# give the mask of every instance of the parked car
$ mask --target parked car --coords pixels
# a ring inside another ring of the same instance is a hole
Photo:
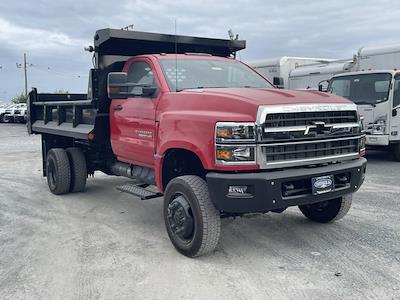
[[[347,213],[351,205],[353,193],[359,189],[365,178],[364,138],[356,105],[345,98],[317,91],[285,91],[277,89],[251,68],[233,58],[232,53],[245,48],[245,41],[212,39],[108,29],[96,31],[94,42],[95,68],[90,71],[88,94],[39,94],[35,88],[29,95],[28,131],[41,134],[43,170],[51,192],[57,195],[84,191],[87,176],[98,170],[110,175],[124,176],[135,180],[118,187],[120,191],[135,195],[144,200],[164,196],[164,220],[169,238],[176,249],[186,256],[195,257],[213,251],[219,242],[221,218],[257,212],[282,212],[290,206],[298,206],[305,216],[314,221],[324,223],[339,219]]]
[[[5,113],[7,105],[0,105],[0,122],[4,122],[2,121],[3,117],[3,116]]]
[[[5,123],[16,122],[25,122],[26,120],[27,106],[25,103],[21,103],[17,104],[12,104],[6,107],[4,114],[1,117],[0,121]]]
[[[0,118],[0,122],[7,123],[14,121],[12,120],[14,119],[10,116],[13,114],[14,106],[15,108],[16,104],[9,104],[11,105],[6,106],[3,113],[2,114]]]
[[[18,123],[25,123],[27,118],[27,105],[25,104],[20,104],[15,107],[12,115],[11,115],[13,119],[13,122]]]

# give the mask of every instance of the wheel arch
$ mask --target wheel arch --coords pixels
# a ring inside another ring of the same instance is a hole
[[[190,175],[196,175],[204,179],[205,179],[206,169],[199,155],[190,149],[184,148],[170,148],[165,151],[161,157],[157,174],[156,179],[158,187],[163,191],[166,187],[169,182],[174,178],[179,176]]]

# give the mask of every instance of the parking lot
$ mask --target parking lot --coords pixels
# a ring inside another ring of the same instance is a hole
[[[388,153],[372,151],[368,154],[368,166],[366,182],[354,198],[353,206],[346,218],[336,223],[323,225],[310,222],[294,207],[281,214],[274,213],[223,220],[220,244],[214,254],[196,259],[189,259],[176,252],[168,239],[163,223],[161,199],[142,201],[116,191],[115,186],[128,181],[124,178],[110,177],[96,172],[94,178],[89,178],[86,193],[55,196],[48,191],[46,180],[41,175],[40,136],[28,136],[24,124],[0,124],[0,299],[51,299],[202,298],[258,299],[263,298],[286,299],[376,298],[400,299],[400,163],[393,161]]]

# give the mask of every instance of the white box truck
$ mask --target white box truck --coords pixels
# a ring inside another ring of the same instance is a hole
[[[339,60],[323,63],[298,67],[290,71],[288,81],[288,88],[293,89],[317,89],[320,83],[322,89],[326,90],[328,80],[334,75],[349,72],[371,70],[387,70],[400,69],[400,45],[393,45],[391,46],[369,47],[361,47],[353,57],[353,59]]]
[[[370,47],[363,47],[358,50],[357,55],[357,59],[356,70],[358,71],[374,69],[381,69],[379,70],[388,69],[400,69],[400,45],[391,45],[393,46]]]
[[[308,90],[318,90],[320,84],[325,91],[328,85],[328,81],[333,75],[351,71],[354,66],[354,61],[346,60],[344,61],[336,61],[327,63],[317,64],[306,66],[302,66],[298,68],[291,70],[288,80],[289,82],[289,88],[295,90],[307,89]]]
[[[366,132],[366,145],[370,147],[372,146],[385,147],[393,151],[395,158],[400,162],[400,70],[376,70],[351,72],[340,74],[333,76],[329,82],[328,92],[348,98],[356,104],[359,112],[364,118],[364,125]]]
[[[291,71],[302,66],[323,63],[334,61],[333,59],[316,58],[298,57],[283,56],[283,57],[261,60],[250,62],[247,64],[250,66],[266,78],[275,85],[281,88],[292,89],[289,85],[289,75]]]

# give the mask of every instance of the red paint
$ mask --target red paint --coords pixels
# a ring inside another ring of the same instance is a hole
[[[214,155],[214,131],[215,123],[219,121],[255,122],[258,106],[270,104],[280,105],[285,104],[314,103],[350,103],[346,99],[325,93],[270,89],[228,88],[220,88],[196,90],[188,90],[176,93],[170,91],[159,64],[159,60],[175,58],[173,54],[167,55],[148,55],[138,56],[128,61],[122,70],[126,72],[133,62],[143,60],[150,64],[154,72],[159,89],[159,95],[155,98],[145,98],[114,99],[111,104],[110,111],[111,142],[113,150],[119,160],[138,165],[155,168],[157,187],[162,190],[161,172],[164,154],[170,149],[175,148],[185,149],[193,152],[199,157],[205,169],[223,171],[258,171],[258,165],[236,166],[219,166],[215,164]],[[212,57],[203,57],[187,55],[176,55],[180,59],[194,59],[227,60],[230,58]],[[122,110],[114,111],[116,105],[122,105]],[[142,132],[149,133],[141,136]]]

